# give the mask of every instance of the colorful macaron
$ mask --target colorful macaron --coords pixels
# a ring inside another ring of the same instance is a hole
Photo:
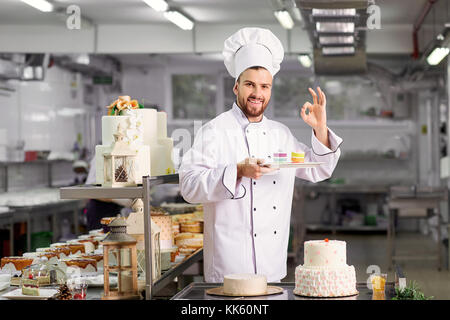
[[[291,162],[294,163],[304,163],[305,153],[303,152],[292,152],[291,155]]]
[[[286,163],[287,161],[287,153],[274,153],[273,155],[273,159],[274,163]]]

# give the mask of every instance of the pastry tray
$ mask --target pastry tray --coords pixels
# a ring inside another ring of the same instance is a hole
[[[270,163],[264,164],[261,166],[266,166],[270,168],[277,168],[281,169],[288,168],[288,169],[295,168],[314,168],[319,166],[325,163],[326,162],[311,162],[299,163],[287,162],[285,163]]]

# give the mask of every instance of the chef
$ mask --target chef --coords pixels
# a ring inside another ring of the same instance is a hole
[[[183,157],[179,171],[181,195],[187,202],[204,204],[204,276],[206,282],[222,282],[224,275],[235,273],[250,273],[266,275],[268,282],[278,282],[286,276],[288,242],[290,226],[290,218],[295,177],[314,182],[321,181],[330,177],[339,160],[341,139],[326,125],[326,96],[318,87],[317,93],[310,88],[312,103],[306,102],[300,110],[301,118],[312,128],[311,139],[311,148],[297,140],[284,124],[265,118],[264,113],[270,100],[273,78],[280,68],[284,53],[281,42],[270,30],[258,28],[242,28],[224,42],[223,56],[226,68],[235,81],[233,90],[237,99],[230,109],[208,122],[199,129],[192,146]],[[280,153],[305,152],[305,162],[325,162],[321,166],[312,168],[274,169],[263,165],[273,160],[273,154]]]

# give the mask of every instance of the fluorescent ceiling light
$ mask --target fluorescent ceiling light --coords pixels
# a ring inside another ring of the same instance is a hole
[[[354,54],[355,52],[355,48],[350,46],[346,46],[344,47],[323,47],[322,50],[323,55],[337,55]]]
[[[49,12],[53,11],[53,5],[47,1],[45,0],[20,0],[23,2],[43,12]]]
[[[323,45],[336,44],[353,44],[354,42],[354,36],[352,35],[350,36],[319,36],[319,43]]]
[[[164,11],[164,16],[170,21],[179,27],[184,30],[192,30],[194,25],[194,22],[189,19],[178,11],[166,11],[165,13]]]
[[[450,50],[449,48],[437,47],[428,55],[427,60],[428,64],[433,65],[437,65],[448,55]]]
[[[355,24],[352,22],[316,22],[316,29],[318,32],[333,33],[353,33]]]
[[[300,54],[302,55],[298,55],[298,59],[300,63],[303,67],[307,68],[311,67],[312,63],[312,61],[309,55],[305,54]]]
[[[316,17],[346,17],[355,16],[356,14],[356,9],[352,8],[354,9],[312,9],[312,15]]]
[[[166,11],[169,7],[166,1],[162,0],[143,0],[146,4],[155,10],[155,11],[162,12]]]
[[[277,19],[284,29],[292,29],[294,25],[293,19],[292,18],[287,10],[277,10],[279,11],[275,11],[274,14]]]

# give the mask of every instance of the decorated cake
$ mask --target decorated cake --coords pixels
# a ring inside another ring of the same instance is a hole
[[[150,175],[155,176],[175,173],[174,166],[172,159],[173,143],[173,139],[167,137],[167,116],[165,112],[159,112],[155,109],[145,108],[129,96],[121,96],[108,106],[108,115],[102,117],[102,145],[96,146],[96,184],[101,185],[104,183],[104,154],[111,152],[114,144],[114,136],[119,126],[125,129],[125,140],[130,148],[135,151],[137,156],[136,165],[136,183],[142,183],[142,176]]]
[[[0,265],[2,270],[5,271],[9,271],[13,272],[22,270],[26,267],[32,264],[34,260],[34,258],[23,257],[17,256],[12,256],[10,257],[2,257],[1,260]]]
[[[74,258],[61,259],[62,264],[62,266],[65,270],[66,274],[77,273],[90,273],[97,272],[97,262],[95,259],[91,258],[74,257]]]
[[[30,279],[22,279],[21,283],[21,287],[22,293],[23,295],[38,296],[39,296],[39,283],[38,279],[28,278]]]
[[[356,285],[355,267],[347,265],[346,258],[346,242],[342,241],[332,240],[324,239],[326,240],[318,240],[306,241],[304,244],[304,264],[299,266],[295,270],[295,284],[294,293],[301,296],[320,297],[336,297],[349,296],[357,294]]]
[[[224,294],[235,296],[240,296],[238,295],[247,296],[253,296],[265,294],[267,293],[267,281],[266,276],[262,275],[254,274],[231,274],[224,276],[223,286],[223,290]]]

